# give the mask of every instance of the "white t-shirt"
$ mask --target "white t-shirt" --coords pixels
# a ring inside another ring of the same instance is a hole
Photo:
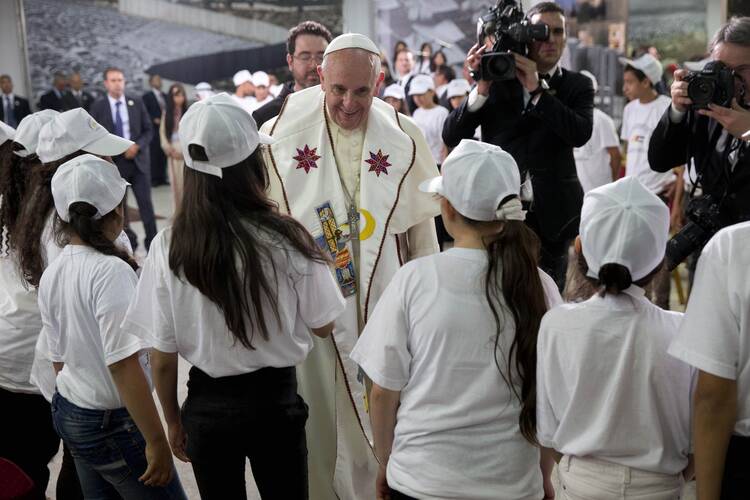
[[[444,145],[442,138],[443,125],[449,114],[448,110],[441,106],[437,105],[431,109],[417,108],[414,112],[412,118],[422,132],[424,136],[435,161],[440,165],[442,162],[442,153]]]
[[[691,396],[695,373],[690,366],[665,354],[677,331],[683,314],[662,310],[647,300],[643,289],[633,285],[620,295],[595,296],[581,303],[564,304],[549,311],[542,320],[537,347],[537,433],[540,444],[570,456],[589,457],[643,470],[676,475],[686,467],[691,446],[690,436]]]
[[[592,136],[586,144],[579,148],[574,148],[574,154],[578,178],[585,193],[595,188],[612,182],[612,171],[610,165],[610,156],[607,148],[619,147],[619,140],[613,120],[605,113],[598,108],[594,108]]]
[[[256,98],[250,96],[244,97],[240,97],[235,94],[230,95],[240,107],[244,109],[250,116],[255,109]]]
[[[254,101],[252,105],[253,111],[258,109],[266,104],[270,102],[274,99],[274,96],[269,93],[269,94],[264,100],[260,101],[253,97]]]
[[[621,134],[621,138],[627,142],[626,176],[636,176],[646,188],[656,194],[663,192],[669,184],[675,180],[675,174],[671,171],[662,173],[651,170],[648,160],[648,149],[651,136],[663,114],[671,104],[671,100],[663,95],[659,95],[656,99],[644,105],[640,100],[633,100],[624,107]]]
[[[116,409],[124,406],[107,367],[140,351],[145,372],[150,374],[146,350],[149,346],[141,339],[121,330],[120,325],[135,289],[137,277],[133,269],[117,257],[105,255],[88,246],[68,244],[43,273],[39,288],[39,307],[51,361],[65,363],[57,378],[57,390],[62,396],[79,407],[91,409]]]
[[[717,233],[705,247],[698,262],[694,283],[683,322],[678,335],[669,348],[670,354],[705,372],[737,382],[738,407],[734,433],[741,436],[750,436],[750,251],[750,222],[728,227]]]
[[[346,304],[327,264],[311,261],[300,254],[278,236],[258,232],[268,245],[275,247],[272,253],[278,276],[277,306],[281,323],[277,324],[271,306],[264,302],[264,312],[270,337],[266,342],[258,332],[252,340],[255,351],[241,345],[227,328],[224,315],[218,306],[185,280],[177,277],[169,268],[169,247],[171,239],[171,228],[166,228],[154,238],[142,270],[136,293],[123,324],[124,330],[149,339],[155,348],[163,352],[177,352],[189,362],[212,377],[232,376],[251,372],[266,367],[286,367],[295,366],[303,361],[313,346],[310,329],[324,326],[332,321],[344,311]]]
[[[485,250],[454,248],[444,252],[410,261],[401,268],[383,293],[350,356],[376,384],[387,389],[401,392],[393,445],[387,471],[388,485],[403,493],[421,499],[472,499],[537,500],[543,496],[538,450],[522,437],[518,423],[520,404],[500,375],[494,359],[495,322],[486,300],[483,282],[487,267]],[[497,357],[505,373],[506,356],[515,332],[507,314]],[[562,302],[557,289],[550,277],[539,271],[550,304]]]

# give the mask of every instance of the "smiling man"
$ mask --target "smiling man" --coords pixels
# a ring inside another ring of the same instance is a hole
[[[369,444],[370,430],[364,383],[349,355],[379,297],[398,268],[408,260],[438,251],[433,217],[440,211],[437,202],[417,189],[421,181],[437,175],[436,165],[421,133],[412,120],[396,113],[390,105],[372,97],[382,76],[378,47],[364,35],[344,34],[330,42],[318,69],[321,85],[289,95],[279,115],[261,128],[276,140],[264,153],[269,172],[271,197],[279,203],[280,209],[301,221],[335,262],[335,275],[343,294],[347,297],[347,309],[337,320],[332,338],[317,342],[304,364],[298,367],[299,390],[310,406],[308,432],[310,499],[374,499],[374,482],[378,466]]]

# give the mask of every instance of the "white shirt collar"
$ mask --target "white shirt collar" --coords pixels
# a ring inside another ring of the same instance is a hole
[[[11,102],[14,102],[15,97],[13,93],[12,92],[9,94],[1,94],[0,96],[1,100],[5,100],[6,98],[10,99]]]
[[[111,95],[107,94],[107,97],[109,101],[110,105],[111,108],[115,108],[115,103],[120,102],[124,105],[126,104],[124,94],[118,99],[113,98]]]

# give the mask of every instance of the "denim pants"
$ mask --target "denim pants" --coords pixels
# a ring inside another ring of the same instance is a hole
[[[187,454],[190,459],[202,500],[246,500],[245,469],[249,458],[255,482],[263,500],[306,500],[308,496],[307,450],[305,428],[308,412],[307,406],[298,394],[295,368],[265,368],[243,375],[213,378],[193,366],[189,374],[188,395],[182,410],[182,423],[187,436]]]
[[[176,472],[168,485],[164,487],[153,487],[145,485],[137,479],[145,472],[147,465],[145,454],[145,440],[125,408],[110,410],[96,410],[81,408],[62,397],[59,393],[55,393],[52,402],[52,414],[55,430],[68,447],[74,459],[84,496],[88,500],[109,500],[120,496],[126,500],[154,500],[168,499],[187,500]]]

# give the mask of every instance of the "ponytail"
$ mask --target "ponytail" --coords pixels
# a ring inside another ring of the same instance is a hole
[[[631,274],[627,268],[620,264],[609,263],[601,266],[598,274],[599,294],[602,298],[607,293],[614,294],[618,294],[631,286],[633,282]]]
[[[105,236],[102,226],[116,214],[114,210],[100,219],[96,219],[97,209],[88,203],[84,202],[75,202],[69,206],[70,221],[66,223],[58,216],[56,220],[56,231],[59,243],[63,236],[69,236],[74,233],[86,244],[102,254],[118,257],[129,265],[133,270],[137,272],[138,266],[134,259],[125,251],[118,247]]]

